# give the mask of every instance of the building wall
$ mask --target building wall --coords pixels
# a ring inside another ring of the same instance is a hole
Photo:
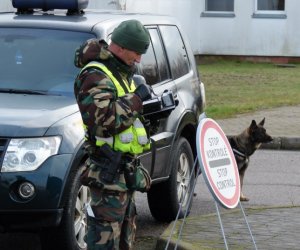
[[[201,15],[205,9],[205,0],[90,0],[88,8],[111,9],[123,9],[129,11],[149,12],[176,16],[181,23],[190,39],[194,54],[207,55],[265,56],[286,57],[300,57],[300,29],[298,28],[300,21],[299,8],[300,10],[300,0],[285,0],[285,7],[287,18],[256,18],[252,17],[255,7],[255,0],[234,0],[234,17],[205,17]],[[11,10],[11,0],[0,0],[0,10],[3,11]]]
[[[255,7],[255,0],[234,0],[234,17],[204,17],[200,15],[205,9],[205,0],[127,0],[127,10],[142,11],[174,15],[179,19],[190,37],[192,47],[195,54],[214,55],[233,55],[256,56],[269,56],[300,57],[300,29],[298,28],[300,21],[299,8],[300,10],[300,0],[286,0],[285,7],[287,18],[256,18],[252,17]]]
[[[203,17],[199,18],[199,33],[201,29],[202,36],[199,41],[201,54],[218,54],[241,55],[268,56],[300,56],[300,30],[298,27],[300,20],[299,12],[300,4],[300,0],[286,0],[286,10],[287,18],[253,18],[254,6],[254,1],[235,0],[235,17],[231,18]]]
[[[5,11],[9,11],[13,10],[13,9],[12,5],[11,0],[1,0],[0,3],[0,10],[1,12]]]
[[[201,53],[202,48],[202,44],[200,44],[200,38],[203,37],[203,32],[200,28],[200,14],[203,9],[204,11],[205,0],[126,0],[126,10],[131,11],[139,11],[152,13],[165,14],[174,16],[178,18],[189,38],[192,47],[195,55]]]

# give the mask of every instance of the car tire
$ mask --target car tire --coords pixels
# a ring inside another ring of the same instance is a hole
[[[81,185],[79,180],[80,174],[80,169],[76,169],[71,173],[71,177],[66,187],[68,188],[65,203],[63,215],[60,225],[58,228],[47,229],[41,233],[41,241],[42,249],[71,250],[84,250],[87,246],[84,240],[85,235],[87,230],[87,224],[85,208],[86,203],[90,202],[90,194],[87,187]]]
[[[152,215],[156,220],[164,222],[169,222],[175,219],[179,211],[179,218],[182,218],[186,212],[188,216],[192,203],[192,198],[188,198],[193,194],[193,184],[195,180],[195,175],[193,172],[192,174],[194,159],[191,147],[186,138],[180,137],[175,144],[174,149],[172,150],[170,163],[172,168],[169,179],[167,181],[153,185],[147,194],[149,207]]]

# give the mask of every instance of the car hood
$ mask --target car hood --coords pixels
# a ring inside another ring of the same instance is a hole
[[[0,137],[24,137],[28,136],[32,137],[39,136],[43,136],[51,126],[60,120],[78,111],[78,107],[74,98],[70,97],[62,96],[38,95],[10,94],[0,93]]]

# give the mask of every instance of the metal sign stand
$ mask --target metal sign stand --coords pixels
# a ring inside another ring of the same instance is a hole
[[[244,217],[244,219],[247,225],[248,229],[249,232],[253,243],[254,248],[257,250],[256,242],[255,242],[250,226],[247,219],[243,208],[241,202],[239,202],[240,207]]]
[[[221,219],[221,215],[219,211],[218,204],[215,200],[215,204],[218,217],[220,226],[221,228],[221,232],[223,237],[224,243],[226,250],[230,249],[228,247],[228,246],[226,237],[223,224]],[[246,217],[246,215],[242,206],[241,202],[239,202],[239,205],[243,214],[244,219],[246,224],[251,237],[252,242],[255,250],[257,250],[257,246],[254,238],[248,221]]]
[[[173,223],[173,226],[170,233],[167,243],[165,247],[165,250],[168,250],[169,245],[173,234],[175,229],[175,227],[178,221],[180,212],[182,208],[182,203],[180,203],[180,204],[177,215]],[[188,202],[187,207],[189,207],[189,205],[193,196],[194,191],[197,181],[197,179],[200,173],[200,168],[198,168],[196,175],[196,177],[194,183],[192,183],[189,181],[187,189],[189,189],[192,184],[192,192],[191,190],[190,195],[188,198]],[[188,211],[188,208],[185,212],[184,216],[180,229],[179,233],[174,249],[176,250],[178,246],[179,242],[181,238],[183,227],[185,223]],[[193,174],[195,171],[195,170],[198,160],[198,158],[197,155],[193,165],[192,172]],[[187,191],[182,199],[185,200],[185,195],[187,195]]]
[[[215,200],[215,205],[219,221],[219,223],[220,225],[223,238],[226,249],[227,250],[228,250],[228,246],[226,236],[224,230],[223,224],[221,218],[221,217],[218,206],[217,202]]]

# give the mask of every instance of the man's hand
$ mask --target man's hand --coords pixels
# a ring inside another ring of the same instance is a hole
[[[152,95],[151,97],[151,88],[146,84],[140,84],[140,86],[139,84],[134,92],[134,94],[135,94],[143,101],[150,99],[151,99]]]

